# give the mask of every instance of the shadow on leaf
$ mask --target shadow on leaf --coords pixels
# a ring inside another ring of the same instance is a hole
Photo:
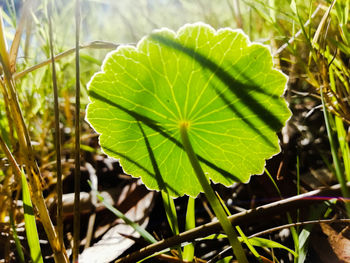
[[[170,38],[168,38],[158,34],[154,34],[149,37],[158,43],[183,53],[198,62],[203,68],[211,71],[225,86],[229,88],[230,92],[236,97],[253,113],[266,123],[270,129],[277,131],[281,129],[284,125],[273,113],[250,94],[253,91],[270,97],[276,99],[282,99],[274,94],[270,94],[253,82],[255,81],[240,73],[240,75],[248,84],[239,82],[228,72],[219,65],[203,55],[191,48],[183,45]],[[233,112],[243,119],[242,121],[246,122],[249,127],[258,132],[263,138],[271,143],[269,139],[263,136],[258,127],[256,127],[253,123],[249,123],[237,109],[230,107]],[[231,106],[232,104],[225,97],[222,93],[217,90],[214,90],[226,104]]]
[[[182,143],[172,136],[162,127],[157,122],[152,119],[134,111],[132,111],[110,100],[103,96],[102,96],[91,90],[89,90],[89,96],[105,103],[118,109],[132,117],[137,121],[142,123],[158,133],[162,136],[170,141],[183,150],[183,146]],[[207,160],[199,155],[197,155],[198,160],[217,172],[230,179],[236,182],[240,182],[241,180],[227,171],[219,167],[213,163]],[[136,165],[141,168],[141,166],[136,162],[124,155],[116,152],[103,146],[108,151],[116,153],[116,155],[120,156],[132,162]],[[147,170],[145,170],[149,175],[155,176],[154,174]]]

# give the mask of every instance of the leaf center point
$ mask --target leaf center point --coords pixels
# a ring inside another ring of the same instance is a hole
[[[183,120],[179,122],[180,126],[180,129],[188,130],[189,128],[191,123],[189,123],[191,122],[187,120]]]

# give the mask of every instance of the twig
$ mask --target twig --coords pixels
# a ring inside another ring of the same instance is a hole
[[[288,224],[283,225],[265,230],[254,234],[248,237],[249,238],[251,238],[264,235],[269,234],[273,232],[287,228],[303,226],[312,224],[331,223],[350,223],[350,219],[324,219],[322,220],[314,220],[299,222]]]
[[[233,225],[241,225],[239,226],[247,225],[266,218],[270,218],[274,215],[294,209],[302,206],[304,207],[311,204],[322,201],[322,198],[311,198],[309,197],[322,196],[333,197],[339,195],[340,191],[340,185],[338,184],[333,186],[317,190],[271,203],[230,216],[229,219]],[[182,233],[176,236],[174,236],[143,248],[139,251],[122,258],[115,261],[115,263],[126,262],[137,262],[137,261],[153,254],[166,248],[175,246],[185,242],[190,242],[198,238],[203,237],[220,232],[221,228],[220,223],[216,221],[217,222],[212,222]],[[350,189],[350,182],[345,185]]]
[[[273,232],[287,228],[302,226],[313,224],[330,223],[350,223],[350,219],[325,219],[323,220],[315,220],[300,222],[288,224],[283,225],[265,230],[254,234],[248,237],[249,238],[257,237],[260,236],[272,233]],[[225,253],[231,249],[231,247],[227,247],[219,253],[214,257],[210,259],[207,263],[212,263],[221,258]]]

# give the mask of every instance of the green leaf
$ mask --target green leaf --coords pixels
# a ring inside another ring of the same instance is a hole
[[[89,85],[90,103],[87,110],[87,119],[97,132],[101,134],[100,143],[104,152],[110,156],[118,159],[126,172],[136,177],[141,177],[145,185],[151,189],[165,190],[172,196],[180,196],[184,194],[195,196],[202,190],[181,143],[180,126],[186,123],[193,148],[206,174],[211,180],[227,185],[237,182],[248,182],[251,174],[261,174],[264,168],[265,160],[280,151],[276,131],[280,130],[290,116],[290,112],[282,96],[288,78],[279,71],[272,68],[272,57],[268,48],[260,44],[252,44],[241,30],[234,30],[227,28],[216,31],[208,25],[201,23],[184,25],[176,33],[168,29],[161,29],[145,37],[134,47],[129,45],[121,46],[106,57],[102,67],[102,71],[94,75]]]

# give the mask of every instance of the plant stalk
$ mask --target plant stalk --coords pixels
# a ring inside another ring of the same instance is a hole
[[[186,219],[185,226],[185,230],[187,231],[195,228],[195,198],[189,196],[187,206]],[[192,262],[194,260],[195,246],[194,242],[191,242],[191,243],[185,246],[184,249],[183,256],[183,260]]]
[[[35,160],[30,138],[29,133],[22,114],[14,82],[10,68],[9,56],[7,51],[3,24],[1,14],[0,17],[0,61],[2,65],[2,69],[4,74],[4,78],[5,88],[8,95],[8,102],[10,111],[13,116],[13,120],[19,142],[22,159],[20,163],[24,163],[28,179],[32,201],[37,209],[40,220],[42,223],[48,238],[51,247],[54,253],[55,262],[69,262],[64,246],[58,240],[57,234],[50,218],[42,192],[41,178],[40,171]],[[12,155],[7,146],[1,138],[0,143],[3,149],[15,171],[17,178],[21,178],[21,171],[17,162]]]
[[[63,207],[62,198],[63,194],[62,185],[62,177],[61,154],[61,136],[59,114],[58,89],[57,84],[56,69],[56,65],[54,57],[53,37],[52,22],[51,18],[52,14],[51,6],[49,5],[48,15],[49,33],[49,41],[51,61],[52,71],[52,80],[54,95],[54,106],[55,128],[55,137],[56,159],[56,172],[57,180],[56,184],[57,204],[57,233],[59,242],[63,245]]]
[[[346,186],[346,179],[342,170],[339,158],[337,154],[337,151],[335,142],[331,129],[330,125],[329,114],[326,107],[324,99],[323,90],[324,89],[320,88],[320,92],[322,105],[327,133],[329,140],[334,166],[337,179],[340,184],[343,197],[348,198],[350,197],[350,194],[348,189]],[[348,215],[350,215],[350,204],[347,202],[345,202],[345,205]]]
[[[225,212],[219,201],[209,183],[209,182],[202,169],[195,153],[193,149],[190,141],[188,135],[188,122],[182,122],[180,125],[180,132],[183,145],[186,153],[189,159],[194,170],[198,180],[201,185],[204,192],[211,206],[223,229],[227,235],[231,246],[236,257],[239,263],[248,263],[246,256],[240,242],[239,242],[237,234],[230,221],[229,221]]]
[[[56,263],[69,263],[68,257],[65,250],[65,247],[58,242],[57,234],[51,221],[42,195],[42,191],[38,189],[37,184],[39,184],[37,175],[32,175],[34,176],[29,176],[29,184],[31,196],[33,202],[37,208],[39,216],[44,228],[46,233],[51,247],[54,253],[54,258]],[[3,151],[8,159],[14,171],[14,173],[19,183],[22,175],[22,172],[17,162],[14,158],[1,136],[0,137],[0,146]],[[38,180],[35,182],[36,178]]]
[[[76,77],[75,112],[75,162],[74,185],[74,219],[73,250],[73,261],[74,263],[78,262],[79,258],[80,234],[80,75],[79,52],[80,24],[80,1],[76,0],[75,7],[75,25],[76,29],[75,36],[75,63]]]

